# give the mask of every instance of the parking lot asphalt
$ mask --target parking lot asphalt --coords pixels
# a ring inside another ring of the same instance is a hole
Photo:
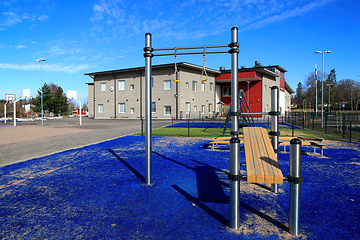
[[[13,122],[0,122],[0,148],[0,167],[19,162],[28,160],[36,157],[48,155],[56,152],[60,152],[69,149],[76,148],[128,135],[141,132],[141,121],[136,119],[100,120],[96,120],[85,117],[82,118],[82,125],[79,125],[79,117],[73,117],[71,118],[65,118],[49,120],[44,120],[44,127],[41,121],[18,121],[15,127]],[[152,128],[154,129],[171,124],[171,120],[152,120]],[[144,122],[144,132],[145,130],[145,120]]]

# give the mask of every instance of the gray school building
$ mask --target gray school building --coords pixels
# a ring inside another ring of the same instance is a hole
[[[151,82],[152,98],[151,109],[153,118],[164,119],[177,118],[175,119],[210,117],[219,112],[223,117],[230,107],[231,99],[230,85],[231,79],[230,71],[223,68],[217,70],[206,68],[207,78],[203,73],[203,67],[185,62],[177,63],[178,78],[175,74],[175,64],[152,65],[152,77]],[[109,119],[140,118],[145,116],[145,67],[140,67],[90,73],[85,74],[92,78],[94,82],[88,83],[88,111],[89,117],[97,119]],[[279,100],[281,114],[291,110],[291,96],[294,92],[285,80],[285,69],[277,65],[263,66],[257,60],[252,68],[241,67],[238,73],[239,89],[243,89],[252,112],[270,111],[270,88],[277,85],[280,89]]]
[[[174,64],[153,65],[152,70],[152,101],[151,105],[152,117],[161,119],[180,118],[212,115],[215,110],[215,77],[222,72],[206,68],[207,75],[207,81],[202,81],[204,77],[201,79],[203,67],[184,62],[181,63],[177,63],[178,79],[174,79]],[[89,76],[94,80],[93,83],[88,83],[88,99],[89,117],[97,119],[104,119],[139,118],[145,116],[145,67],[90,73],[84,74]],[[176,82],[173,80],[181,80]]]

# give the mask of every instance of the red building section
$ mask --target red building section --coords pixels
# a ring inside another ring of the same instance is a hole
[[[261,83],[262,78],[261,73],[254,71],[248,71],[246,72],[239,72],[238,74],[239,84],[238,82],[239,90],[243,89],[250,108],[251,112],[262,112],[262,81]],[[216,84],[221,85],[222,89],[221,94],[221,101],[226,105],[231,105],[231,96],[224,96],[224,87],[231,87],[231,73],[224,73],[216,78]],[[249,83],[246,81],[250,81]]]

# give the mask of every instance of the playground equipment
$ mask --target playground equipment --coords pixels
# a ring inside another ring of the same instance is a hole
[[[234,27],[231,30],[231,43],[227,45],[206,46],[198,47],[170,48],[162,48],[156,49],[152,48],[151,33],[145,33],[145,46],[144,50],[145,66],[145,122],[146,127],[145,142],[146,168],[146,184],[150,185],[152,181],[152,174],[151,170],[152,158],[152,144],[151,139],[152,135],[151,130],[151,88],[150,81],[152,73],[152,64],[151,59],[155,56],[183,55],[188,54],[203,54],[227,53],[231,53],[231,74],[232,104],[235,106],[233,110],[234,112],[238,112],[238,108],[236,103],[238,98],[237,96],[238,82],[238,55],[239,51],[238,34],[238,28]],[[234,115],[232,117],[232,138],[230,144],[230,207],[230,228],[239,229],[240,207],[239,195],[240,193],[240,186],[239,179],[236,178],[239,174],[240,141],[238,137],[239,132],[238,129],[238,116]],[[230,50],[226,51],[222,50],[216,51],[205,51],[209,48],[224,48],[229,46]],[[184,52],[178,53],[177,50],[188,50],[191,49],[204,49],[200,52]],[[176,51],[173,53],[152,54],[154,51]],[[231,176],[235,176],[235,178],[231,177]]]
[[[239,98],[238,103],[238,109],[240,109],[240,112],[243,113],[249,113],[247,114],[241,114],[243,121],[247,126],[251,126],[254,127],[255,125],[248,102],[244,93],[243,89],[240,89],[238,93]],[[224,136],[227,129],[228,124],[230,121],[231,114],[230,114],[232,109],[231,108],[231,104],[230,107],[224,126],[223,132],[223,136]]]
[[[77,91],[72,90],[68,90],[67,93],[67,98],[76,100],[79,104],[80,116],[79,121],[79,125],[82,125],[82,110],[81,103],[77,98]]]
[[[17,126],[16,119],[16,104],[18,101],[26,99],[31,97],[30,94],[30,89],[23,89],[22,97],[16,100],[14,100],[14,126]]]
[[[152,182],[152,156],[151,105],[151,87],[152,65],[151,59],[155,56],[164,56],[186,54],[225,53],[231,53],[231,110],[229,113],[232,123],[230,135],[231,135],[230,144],[230,171],[228,178],[230,181],[230,217],[229,222],[230,228],[239,229],[240,213],[240,180],[245,179],[240,173],[240,155],[239,122],[239,116],[255,114],[258,115],[271,115],[271,133],[270,131],[272,149],[268,147],[262,147],[267,151],[273,151],[275,155],[274,159],[278,159],[278,155],[279,151],[278,144],[280,132],[278,131],[279,127],[278,115],[280,115],[279,108],[279,89],[276,85],[271,88],[271,112],[261,113],[243,113],[239,112],[238,81],[238,55],[239,51],[238,34],[238,29],[234,26],[231,30],[231,43],[228,45],[224,45],[197,47],[175,48],[162,48],[156,49],[152,48],[152,36],[149,32],[145,34],[145,46],[144,50],[145,66],[145,124],[146,128],[145,135],[145,152],[146,164],[145,183],[150,186]],[[298,175],[299,169],[292,171],[286,179],[295,184],[299,184],[302,182]],[[295,202],[293,210],[298,213],[295,209],[299,207],[299,194],[292,194],[290,201]],[[180,49],[205,49],[201,52],[194,52],[176,53]],[[230,47],[229,51],[206,51],[206,48],[223,48]],[[298,222],[298,215],[294,214],[294,218],[291,218],[291,230]],[[276,183],[280,183],[278,174],[277,181],[272,181],[272,191],[276,192],[278,191]],[[176,51],[173,53],[169,53],[153,54],[154,51]],[[256,162],[263,160],[261,155]],[[295,170],[301,164],[295,164]],[[267,163],[272,165],[272,160]],[[291,233],[296,235],[296,230]],[[299,152],[296,156],[301,156]],[[296,185],[300,190],[300,185]],[[300,143],[301,150],[301,140]]]

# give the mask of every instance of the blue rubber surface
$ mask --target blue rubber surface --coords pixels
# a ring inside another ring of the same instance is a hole
[[[324,158],[311,154],[302,156],[302,171],[305,181],[301,186],[301,194],[300,237],[294,238],[288,233],[289,196],[289,183],[280,184],[280,194],[273,194],[266,186],[241,182],[241,198],[240,229],[235,231],[228,228],[229,210],[229,181],[226,176],[229,166],[229,147],[209,151],[209,139],[199,138],[177,138],[153,137],[153,183],[150,187],[144,184],[145,164],[144,137],[129,136],[121,138],[0,168],[0,239],[206,239],[360,239],[359,189],[360,177],[360,145],[355,143],[340,144],[336,142],[327,146]],[[289,173],[289,153],[279,153],[279,159],[284,175]],[[245,153],[241,152],[242,161]]]

